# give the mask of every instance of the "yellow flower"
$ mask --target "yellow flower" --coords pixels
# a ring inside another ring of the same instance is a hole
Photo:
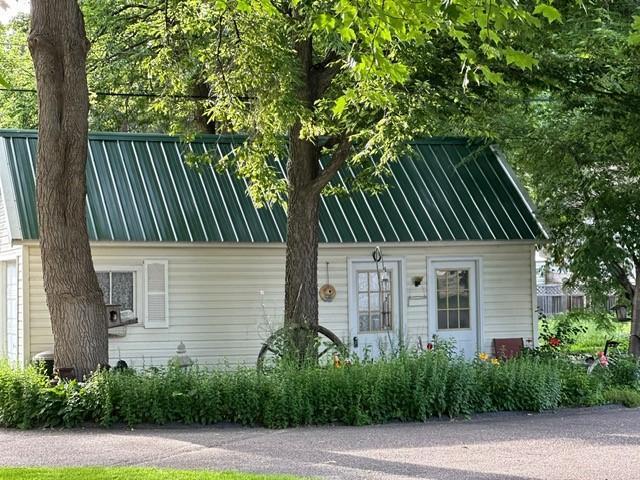
[[[492,364],[495,365],[499,365],[500,363],[498,359],[497,358],[493,358],[491,361]]]
[[[490,356],[486,353],[483,352],[478,354],[478,358],[482,361],[487,361],[489,357]]]

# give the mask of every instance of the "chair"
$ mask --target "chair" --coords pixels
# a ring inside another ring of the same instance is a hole
[[[512,358],[520,354],[524,347],[524,338],[495,338],[493,341],[494,356],[502,360],[507,360]]]

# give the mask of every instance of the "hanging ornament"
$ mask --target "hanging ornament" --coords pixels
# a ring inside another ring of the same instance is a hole
[[[322,301],[327,302],[332,302],[336,295],[336,290],[334,286],[330,283],[329,278],[329,262],[326,262],[326,283],[320,287],[319,292],[319,296]]]

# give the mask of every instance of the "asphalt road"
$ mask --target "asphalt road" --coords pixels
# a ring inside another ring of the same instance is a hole
[[[494,414],[478,416],[470,420],[441,420],[418,424],[391,424],[367,427],[324,427],[281,430],[250,429],[233,426],[213,427],[177,427],[99,430],[95,429],[19,431],[0,430],[0,466],[124,465],[287,473],[329,479],[468,479],[491,480],[524,479],[561,480],[640,480],[640,409],[625,409],[619,406],[593,409],[564,410],[546,414]]]

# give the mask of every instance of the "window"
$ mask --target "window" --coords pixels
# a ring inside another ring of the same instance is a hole
[[[135,294],[136,272],[130,271],[98,271],[97,274],[99,284],[104,296],[104,304],[121,305],[122,310],[136,311],[136,296]]]
[[[365,332],[373,332],[392,329],[393,324],[392,313],[391,283],[389,273],[381,274],[381,281],[380,283],[377,271],[357,271],[357,295],[358,317],[358,329],[360,333]]]
[[[470,299],[469,279],[470,271],[467,269],[436,269],[437,323],[438,321],[438,330],[457,329],[466,329],[470,328]]]

